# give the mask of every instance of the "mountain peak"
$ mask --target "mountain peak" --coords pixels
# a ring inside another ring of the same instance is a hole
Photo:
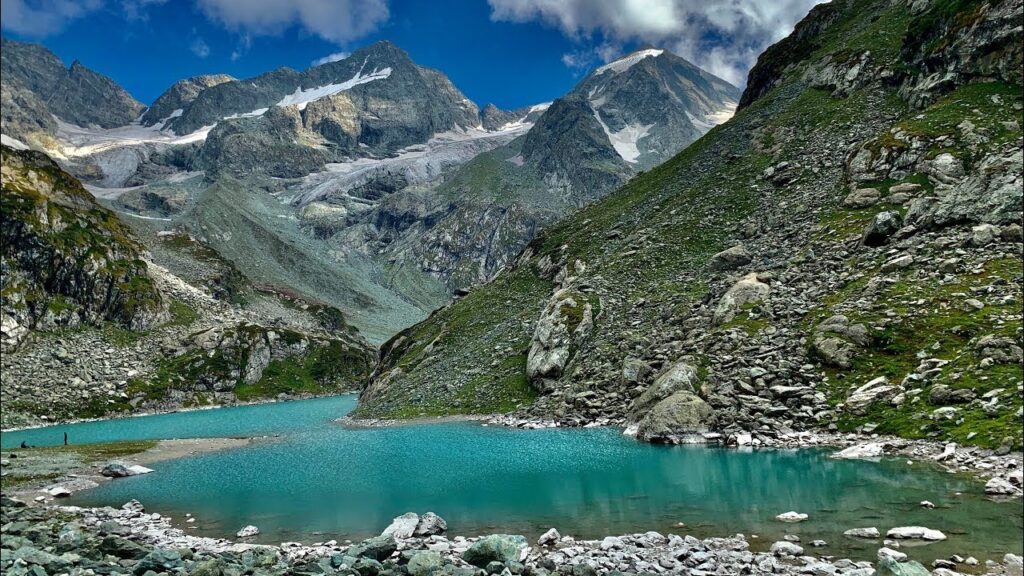
[[[665,51],[664,49],[650,48],[645,48],[633,52],[616,60],[599,67],[595,70],[594,74],[597,75],[610,71],[617,73],[624,72],[645,58],[661,56]]]

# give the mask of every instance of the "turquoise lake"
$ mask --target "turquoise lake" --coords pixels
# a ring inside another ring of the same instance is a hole
[[[614,429],[519,430],[468,423],[417,424],[387,428],[350,429],[332,422],[355,407],[355,396],[339,397],[92,422],[2,433],[2,446],[60,444],[66,431],[72,444],[139,439],[241,436],[272,436],[250,446],[153,464],[154,474],[112,481],[74,496],[69,504],[118,506],[135,497],[152,510],[182,521],[187,511],[197,518],[195,524],[177,524],[198,535],[229,536],[247,523],[259,526],[262,542],[358,539],[377,534],[396,516],[408,511],[437,513],[448,521],[450,534],[463,535],[496,532],[523,533],[533,538],[551,526],[576,537],[595,537],[651,530],[707,536],[739,533],[759,535],[753,545],[766,547],[787,533],[797,534],[814,553],[872,559],[880,543],[852,540],[841,535],[848,528],[874,526],[883,531],[899,525],[922,525],[945,531],[949,541],[902,549],[925,563],[954,553],[1000,559],[1005,552],[1021,553],[1024,510],[1021,500],[998,502],[985,498],[980,483],[921,464],[892,459],[876,462],[830,460],[823,450],[742,450],[702,447],[667,447],[637,443]],[[774,515],[792,510],[809,514],[811,519],[798,525],[775,522]],[[827,540],[827,547],[812,550],[808,544],[813,539]],[[934,501],[936,510],[921,509],[921,500]]]

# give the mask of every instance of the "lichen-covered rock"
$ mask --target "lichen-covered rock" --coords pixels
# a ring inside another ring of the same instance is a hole
[[[765,299],[769,294],[771,290],[768,284],[760,280],[757,273],[750,273],[732,286],[721,298],[714,314],[714,320],[717,325],[730,321],[743,306],[759,302]]]
[[[462,557],[467,563],[480,567],[484,567],[491,562],[498,562],[505,563],[519,560],[520,554],[528,545],[525,537],[517,535],[493,534],[484,537],[474,543],[464,552]]]

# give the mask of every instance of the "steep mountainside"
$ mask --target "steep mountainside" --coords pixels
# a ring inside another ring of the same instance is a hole
[[[112,212],[98,205],[89,192],[40,152],[15,150],[4,146],[2,150],[2,208],[3,220],[0,265],[2,269],[2,345],[5,352],[14,350],[26,339],[31,329],[52,329],[109,320],[131,330],[145,330],[166,317],[166,305],[148,273],[141,247]]]
[[[376,355],[335,308],[292,296],[254,291],[228,262],[187,234],[158,235],[156,244],[172,265],[194,285],[150,261],[151,256],[134,231],[96,201],[89,191],[42,153],[3,147],[2,151],[0,221],[2,286],[0,307],[2,427],[38,423],[41,417],[64,419],[101,416],[136,409],[171,408],[288,395],[335,392],[362,388],[370,374]],[[193,273],[190,262],[200,262],[201,273]]]
[[[4,38],[0,50],[0,74],[2,78],[2,132],[11,137],[30,142],[42,135],[53,137],[58,127],[49,113],[66,122],[83,126],[95,125],[104,128],[111,128],[129,123],[137,118],[145,108],[112,80],[87,68],[77,61],[68,68],[50,51],[39,45],[22,43]]]
[[[790,37],[766,52],[752,71],[739,113],[678,155],[545,231],[497,278],[385,343],[374,383],[363,393],[360,416],[389,417],[502,411],[572,422],[627,422],[630,432],[650,441],[680,442],[751,432],[768,437],[808,428],[872,431],[915,437],[945,438],[986,446],[1020,447],[1022,407],[1022,172],[1021,1],[837,0],[814,9]]]

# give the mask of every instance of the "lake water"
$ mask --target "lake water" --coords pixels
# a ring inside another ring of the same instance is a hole
[[[956,553],[998,559],[1007,551],[1021,554],[1024,517],[1021,500],[999,503],[986,498],[979,483],[917,463],[909,466],[903,459],[874,462],[832,460],[821,450],[740,450],[703,447],[667,447],[637,443],[613,429],[516,430],[469,423],[422,424],[388,428],[348,429],[331,422],[354,408],[355,397],[341,397],[142,417],[3,433],[2,446],[57,444],[66,430],[73,443],[159,438],[277,435],[248,447],[153,464],[154,474],[113,481],[71,498],[75,505],[119,505],[135,497],[151,510],[182,520],[187,511],[198,519],[187,530],[200,535],[229,536],[247,523],[259,526],[262,542],[358,539],[378,534],[397,514],[432,511],[447,519],[451,534],[468,535],[501,531],[536,536],[551,526],[580,538],[653,530],[697,535],[757,534],[764,547],[787,533],[798,534],[805,544],[819,538],[830,543],[816,553],[872,559],[880,543],[851,540],[840,533],[848,528],[874,526],[883,531],[898,525],[923,525],[946,532],[948,542],[903,549],[924,562]],[[773,516],[791,510],[807,513],[811,519],[799,524],[781,524]],[[936,503],[934,511],[919,507],[922,499]]]

